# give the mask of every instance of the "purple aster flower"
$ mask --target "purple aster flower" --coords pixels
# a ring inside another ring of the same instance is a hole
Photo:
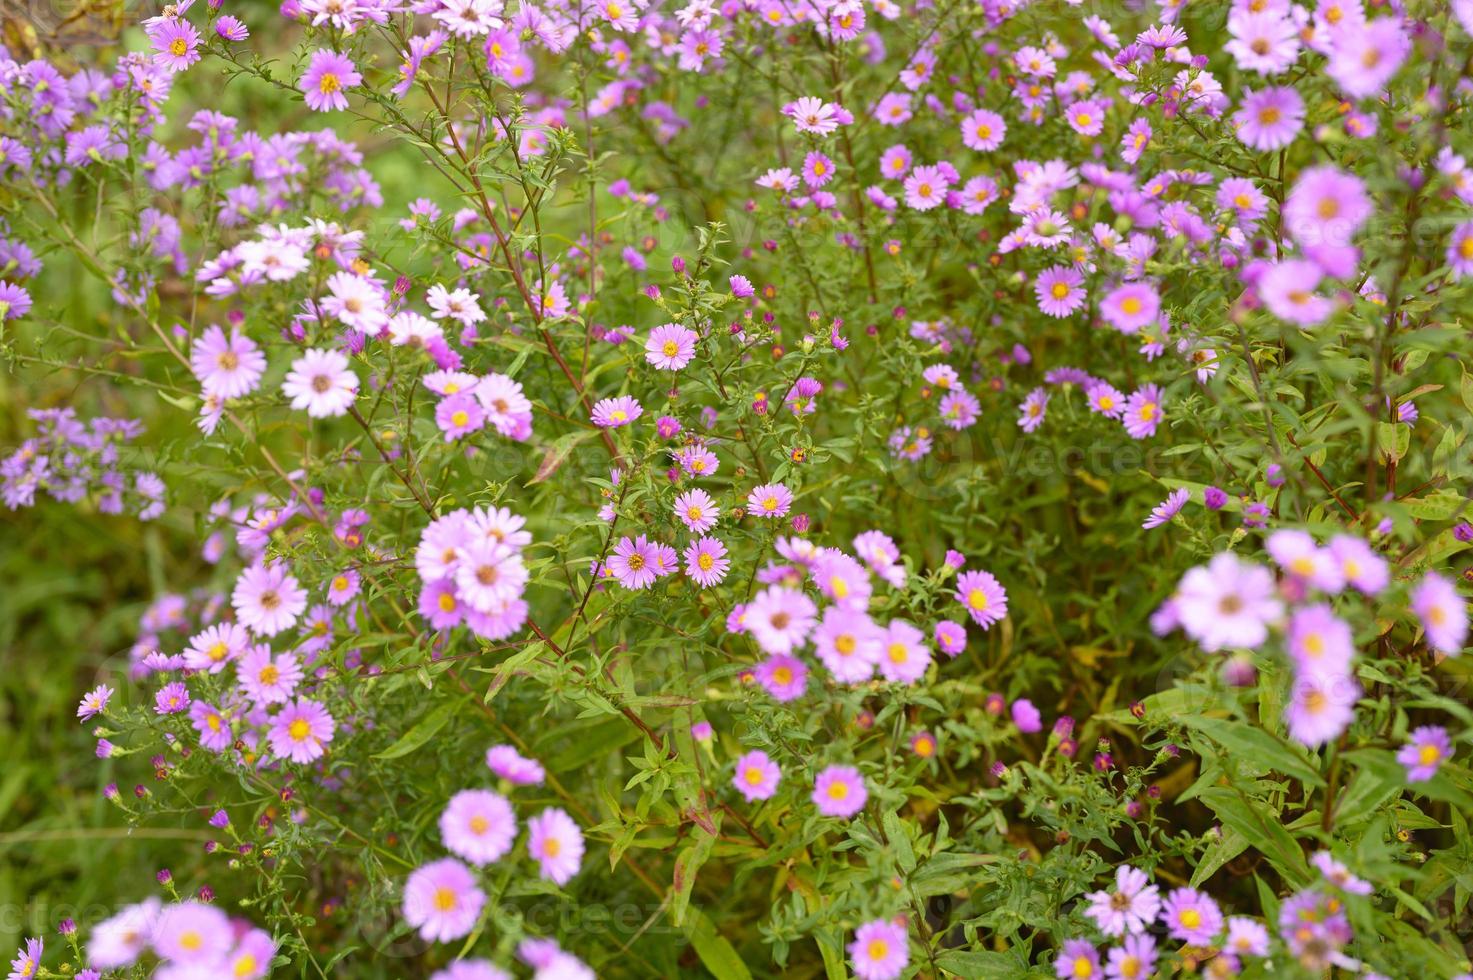
[[[161,715],[181,713],[188,710],[191,700],[189,692],[184,682],[171,682],[163,687],[156,693],[155,702],[155,712]]]
[[[326,49],[319,49],[312,54],[307,70],[299,81],[299,89],[304,92],[307,104],[314,111],[346,110],[348,103],[344,90],[357,85],[362,81],[362,77],[348,57],[337,52]]]
[[[1256,92],[1246,88],[1240,110],[1232,118],[1239,138],[1245,145],[1260,151],[1277,150],[1289,145],[1302,129],[1305,109],[1303,101],[1296,89],[1289,87],[1269,87]]]
[[[1148,384],[1131,394],[1125,403],[1122,415],[1122,421],[1128,435],[1135,439],[1143,439],[1154,435],[1164,415],[1160,390],[1155,384]]]
[[[1086,896],[1091,901],[1086,913],[1103,933],[1109,936],[1118,937],[1128,934],[1142,934],[1156,920],[1161,904],[1157,887],[1151,884],[1147,874],[1126,864],[1116,869],[1116,887],[1114,891],[1096,891]]]
[[[1018,424],[1026,433],[1031,433],[1037,430],[1042,424],[1045,418],[1050,395],[1048,391],[1040,386],[1031,390],[1020,405]]]
[[[1408,743],[1398,751],[1397,759],[1407,769],[1407,782],[1425,782],[1433,777],[1442,763],[1452,755],[1451,741],[1445,728],[1438,726],[1423,726],[1411,731]]]
[[[823,769],[816,777],[812,800],[821,815],[842,818],[852,817],[863,809],[868,799],[868,792],[861,774],[852,766],[832,765]]]
[[[186,21],[181,19],[168,19],[151,29],[151,41],[155,51],[154,62],[173,72],[182,72],[201,59],[199,48],[201,37],[198,31]]]
[[[1146,520],[1142,525],[1142,529],[1153,529],[1170,522],[1182,509],[1188,501],[1191,493],[1185,488],[1180,488],[1171,492],[1166,499],[1154,507]]]
[[[770,799],[776,792],[781,776],[780,768],[762,751],[751,751],[739,757],[736,763],[732,783],[739,793],[749,802]]]
[[[967,610],[972,619],[985,630],[995,623],[1006,617],[1008,609],[1008,594],[999,581],[990,573],[979,569],[961,573],[957,582],[957,598]]]
[[[1217,903],[1205,894],[1195,889],[1185,887],[1176,889],[1169,893],[1163,906],[1162,917],[1171,937],[1193,945],[1207,946],[1212,944],[1222,929],[1224,921]]]
[[[773,654],[757,664],[755,670],[755,678],[774,700],[785,703],[796,699],[805,693],[808,668],[804,662],[787,654]]]

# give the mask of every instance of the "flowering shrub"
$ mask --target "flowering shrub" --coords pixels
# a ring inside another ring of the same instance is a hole
[[[1472,5],[1448,3],[1254,0],[1101,10],[1075,3],[637,0],[288,0],[279,8],[184,0],[151,15],[113,49],[8,50],[2,79],[0,305],[6,353],[38,429],[0,464],[4,501],[21,522],[62,504],[98,528],[154,518],[169,536],[125,662],[77,697],[106,774],[96,780],[128,828],[198,833],[160,877],[171,904],[120,875],[114,915],[63,924],[61,950],[27,938],[13,977],[432,976],[444,980],[611,975],[1144,978],[1178,973],[1467,977],[1472,932],[1466,574],[1473,250]]]

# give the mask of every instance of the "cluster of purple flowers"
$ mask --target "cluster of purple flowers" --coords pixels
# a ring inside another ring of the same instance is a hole
[[[130,905],[94,926],[85,944],[85,968],[73,973],[43,975],[73,975],[79,980],[95,980],[148,965],[153,980],[189,980],[202,977],[231,977],[254,980],[267,976],[279,948],[269,934],[246,920],[234,918],[205,901],[187,900],[165,904],[155,897]],[[29,980],[42,974],[43,941],[31,938],[12,963],[11,980]],[[63,936],[79,950],[77,925],[69,919],[62,926]]]
[[[1244,971],[1246,958],[1265,959],[1275,954],[1274,935],[1263,921],[1247,916],[1225,916],[1217,900],[1193,887],[1178,887],[1163,896],[1145,872],[1126,864],[1116,869],[1114,889],[1089,893],[1085,914],[1103,935],[1121,942],[1102,953],[1094,943],[1084,938],[1065,940],[1054,963],[1059,980],[1142,980],[1155,975],[1161,955],[1158,926],[1164,928],[1165,935],[1184,944],[1178,954],[1191,963],[1209,965],[1212,976],[1235,976]],[[1324,971],[1334,967],[1361,972],[1365,966],[1342,952],[1353,938],[1347,902],[1372,894],[1372,885],[1355,875],[1328,851],[1319,851],[1311,860],[1321,879],[1285,899],[1279,909],[1277,938],[1288,955],[1310,971]],[[1365,975],[1381,977],[1372,970]]]
[[[412,872],[404,884],[402,910],[405,921],[430,942],[448,942],[468,936],[479,920],[487,899],[472,868],[483,868],[508,856],[519,833],[513,805],[504,794],[486,789],[466,789],[453,795],[439,817],[441,843],[457,858],[443,858],[424,864]],[[577,823],[563,809],[551,806],[528,818],[526,848],[543,878],[561,887],[577,875],[586,845]],[[511,745],[497,745],[487,751],[487,766],[501,779],[503,790],[542,783],[545,776],[541,763],[523,756]],[[593,977],[586,965],[548,940],[527,940],[518,953],[543,976]],[[445,971],[446,977],[507,976],[483,961],[461,962]]]
[[[1224,551],[1205,565],[1190,570],[1152,622],[1159,633],[1180,627],[1207,651],[1262,648],[1273,630],[1281,630],[1294,672],[1291,697],[1284,714],[1291,736],[1312,748],[1337,738],[1350,725],[1361,690],[1353,669],[1356,650],[1353,630],[1329,601],[1349,588],[1371,600],[1380,596],[1391,585],[1391,567],[1364,539],[1340,534],[1323,546],[1302,530],[1282,529],[1268,534],[1264,546],[1281,573]],[[1468,639],[1468,606],[1449,580],[1431,571],[1410,588],[1410,608],[1423,627],[1429,646],[1445,655],[1457,656]],[[1447,751],[1444,746],[1428,758],[1433,765]]]
[[[73,409],[30,409],[28,415],[37,425],[37,434],[0,462],[0,497],[11,510],[35,506],[38,491],[64,503],[78,504],[90,500],[100,513],[119,514],[127,511],[146,521],[159,517],[166,509],[166,486],[155,472],[128,466],[123,448],[143,431],[140,421],[100,416],[84,422]]]
[[[478,637],[501,641],[519,631],[527,621],[528,606],[523,596],[529,576],[522,553],[532,539],[523,518],[504,508],[480,508],[457,510],[436,518],[423,530],[413,561],[423,583],[419,603],[420,614],[435,630],[447,630],[464,623]]]

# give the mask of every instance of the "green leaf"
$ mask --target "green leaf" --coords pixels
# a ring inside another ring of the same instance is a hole
[[[460,704],[459,698],[442,704],[424,717],[389,748],[373,756],[376,759],[386,760],[400,758],[413,752],[424,745],[447,724]]]
[[[1406,786],[1405,771],[1392,753],[1384,750],[1364,749],[1348,751],[1341,758],[1357,767],[1355,774],[1334,804],[1334,816],[1339,824],[1354,824],[1377,813]]]
[[[1250,845],[1259,851],[1293,884],[1301,884],[1309,878],[1308,867],[1300,847],[1281,822],[1279,814],[1270,810],[1264,802],[1250,798],[1230,787],[1214,787],[1202,791],[1199,798],[1216,813],[1225,828],[1231,828],[1246,838]]]
[[[703,964],[717,980],[750,980],[751,974],[736,950],[727,939],[718,932],[709,918],[697,907],[688,909],[687,921],[684,927],[685,934]]]
[[[1003,980],[1031,976],[1033,971],[1013,953],[996,952],[981,950],[964,950],[954,949],[945,951],[936,957],[936,964],[944,973],[967,980]],[[1037,976],[1050,975],[1041,973]]]
[[[1376,438],[1379,451],[1387,458],[1398,461],[1402,459],[1408,451],[1411,431],[1410,427],[1400,423],[1379,422],[1376,426]]]
[[[529,487],[547,480],[560,468],[578,445],[594,436],[596,430],[580,429],[561,436],[547,448],[535,475],[524,486]]]
[[[904,825],[897,814],[887,811],[882,818],[882,824],[890,846],[896,851],[898,863],[902,871],[909,873],[916,867],[916,860],[911,841]]]
[[[827,980],[847,980],[848,973],[845,963],[841,940],[837,941],[829,932],[817,932],[814,937],[819,948],[824,964]]]
[[[699,870],[709,856],[717,836],[695,823],[693,834],[693,842],[684,847],[676,859],[670,896],[672,921],[677,927],[684,924],[694,883]]]
[[[1196,888],[1206,881],[1222,867],[1242,853],[1249,845],[1249,840],[1233,827],[1224,826],[1219,839],[1208,847],[1193,873],[1189,883],[1191,887]]]
[[[1179,719],[1182,723],[1204,734],[1227,750],[1231,757],[1239,757],[1253,764],[1275,770],[1315,787],[1325,786],[1325,782],[1306,754],[1253,725],[1225,719],[1189,716]]]

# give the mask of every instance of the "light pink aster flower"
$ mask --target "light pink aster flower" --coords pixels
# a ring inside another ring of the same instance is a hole
[[[1290,736],[1307,747],[1314,748],[1338,738],[1354,719],[1354,707],[1362,692],[1358,683],[1349,673],[1321,672],[1301,669],[1294,680],[1291,699],[1283,712]]]
[[[747,604],[742,622],[761,648],[768,653],[783,654],[791,653],[807,639],[814,626],[817,611],[813,601],[799,591],[773,585],[760,592]]]
[[[972,570],[960,574],[957,583],[957,597],[975,623],[985,629],[1006,617],[1008,612],[1008,599],[1007,592],[997,578],[987,571]]]
[[[705,589],[719,584],[726,576],[730,568],[730,563],[724,543],[716,537],[702,537],[688,545],[683,554],[686,574],[699,585]]]
[[[804,662],[787,654],[775,654],[758,663],[755,669],[756,680],[777,702],[786,703],[801,697],[806,692],[806,678],[809,670]]]
[[[232,603],[238,621],[256,635],[273,636],[292,626],[306,607],[307,595],[284,565],[278,562],[261,562],[248,567],[241,574],[232,593]]]
[[[1155,922],[1161,903],[1157,887],[1151,884],[1146,873],[1127,865],[1120,865],[1116,871],[1116,886],[1113,892],[1103,890],[1090,893],[1087,897],[1090,903],[1085,912],[1105,935],[1114,937],[1142,933]]]
[[[539,785],[545,780],[545,771],[541,763],[523,756],[511,745],[498,745],[488,749],[486,756],[486,764],[497,776],[517,785]]]
[[[1305,109],[1302,98],[1292,86],[1265,88],[1256,92],[1246,88],[1241,107],[1232,119],[1239,138],[1245,145],[1260,151],[1277,150],[1289,145],[1302,129]]]
[[[748,494],[747,502],[749,511],[752,516],[761,518],[776,519],[783,517],[789,512],[793,501],[793,494],[785,485],[779,483],[757,486]]]
[[[567,883],[578,872],[585,846],[583,836],[577,825],[567,813],[558,808],[548,808],[529,820],[528,848],[532,857],[538,862],[542,876],[561,886]]]
[[[1273,574],[1264,566],[1242,562],[1232,551],[1217,554],[1207,565],[1191,569],[1181,580],[1173,606],[1183,628],[1208,652],[1230,647],[1258,648],[1267,638],[1268,625],[1281,617],[1283,612]]]
[[[853,941],[848,946],[850,961],[859,980],[895,980],[901,976],[909,962],[908,937],[906,927],[890,920],[880,919],[864,923],[856,929]]]
[[[402,911],[406,922],[418,930],[421,938],[431,942],[447,942],[467,936],[478,921],[487,897],[477,885],[475,875],[456,859],[446,858],[425,865],[415,870],[406,881]]]
[[[1328,549],[1322,549],[1307,532],[1296,529],[1279,529],[1270,534],[1265,542],[1265,548],[1273,559],[1285,572],[1327,593],[1338,593],[1344,586],[1345,580],[1343,567]]]
[[[1036,387],[1029,392],[1019,407],[1019,416],[1017,424],[1025,433],[1031,433],[1037,430],[1042,424],[1046,417],[1048,403],[1051,397],[1049,392],[1042,387]]]
[[[1155,384],[1147,384],[1130,395],[1125,404],[1122,414],[1122,423],[1128,435],[1135,439],[1143,439],[1155,435],[1157,428],[1164,416],[1160,390]]]
[[[881,654],[878,661],[879,672],[886,680],[907,684],[914,684],[924,676],[932,660],[931,652],[925,644],[925,634],[911,624],[900,620],[892,620],[883,631]]]
[[[176,964],[208,965],[224,957],[234,944],[235,936],[228,916],[220,909],[200,902],[188,901],[164,907],[154,924],[150,940],[154,949],[163,960]]]
[[[213,673],[218,673],[230,662],[239,658],[251,644],[249,634],[237,623],[221,623],[209,627],[192,637],[184,652],[185,666],[191,670]]]
[[[604,428],[618,427],[627,425],[640,417],[643,413],[642,406],[630,395],[600,400],[593,406],[592,420],[595,425]]]
[[[698,335],[692,330],[677,324],[669,323],[653,329],[645,345],[647,361],[656,368],[663,370],[677,371],[685,367],[694,357]]]
[[[859,813],[864,807],[868,798],[868,792],[860,772],[852,766],[832,765],[822,770],[816,777],[812,800],[821,815],[848,819]]]
[[[677,518],[690,530],[697,533],[703,533],[713,528],[720,515],[720,511],[714,500],[706,491],[696,488],[684,493],[677,497],[674,503],[674,511]]]
[[[1424,782],[1433,778],[1441,764],[1452,755],[1452,746],[1447,730],[1440,726],[1421,726],[1410,732],[1409,741],[1397,752],[1397,759],[1405,768],[1408,782]]]
[[[458,792],[449,801],[439,820],[441,839],[446,849],[475,866],[483,866],[497,860],[510,851],[517,832],[516,820],[510,803],[502,796],[488,790],[471,789]]]
[[[199,48],[201,35],[188,21],[181,19],[168,19],[160,23],[149,32],[154,49],[154,62],[172,72],[182,72],[201,59]]]
[[[293,363],[282,387],[283,392],[289,397],[293,408],[306,410],[311,418],[322,418],[345,415],[356,399],[359,381],[349,366],[348,359],[340,352],[335,350],[309,349]]]
[[[658,577],[657,556],[654,547],[643,534],[635,538],[622,537],[606,561],[608,570],[625,589],[638,590],[650,587]]]
[[[754,750],[739,757],[736,763],[732,783],[739,793],[749,802],[768,799],[775,794],[781,778],[780,768],[763,752]]]
[[[1411,53],[1412,43],[1398,15],[1346,25],[1332,34],[1332,49],[1325,71],[1345,93],[1355,98],[1365,98],[1379,94]]]
[[[1437,572],[1428,572],[1411,593],[1411,609],[1421,622],[1429,646],[1445,656],[1459,656],[1467,641],[1468,627],[1467,604],[1451,581]]]
[[[305,699],[299,699],[289,703],[271,720],[266,736],[273,755],[298,763],[309,763],[319,758],[325,753],[325,746],[332,741],[336,728],[334,719],[325,707],[317,702]]]
[[[1153,529],[1169,523],[1182,509],[1188,501],[1190,496],[1190,491],[1185,488],[1180,488],[1171,492],[1165,500],[1155,506],[1146,520],[1142,524],[1142,529]]]
[[[857,684],[869,680],[873,675],[882,654],[884,635],[864,612],[831,605],[825,611],[813,638],[816,654],[838,682],[848,684]]]
[[[303,677],[302,669],[295,655],[290,652],[274,654],[267,644],[257,644],[245,653],[237,665],[236,674],[242,689],[249,698],[261,705],[281,704],[289,700]]]
[[[344,90],[358,85],[363,79],[351,60],[344,55],[325,49],[319,49],[313,53],[306,71],[299,82],[299,89],[304,93],[307,105],[315,111],[346,110],[348,103]]]
[[[1185,887],[1175,889],[1167,896],[1162,913],[1162,918],[1171,936],[1184,942],[1199,946],[1207,946],[1213,942],[1223,927],[1224,921],[1217,903],[1207,895],[1194,889]]]
[[[219,326],[212,325],[195,341],[190,354],[191,369],[205,391],[222,399],[233,399],[243,397],[256,389],[266,368],[266,359],[255,342],[233,327],[228,337]]]

